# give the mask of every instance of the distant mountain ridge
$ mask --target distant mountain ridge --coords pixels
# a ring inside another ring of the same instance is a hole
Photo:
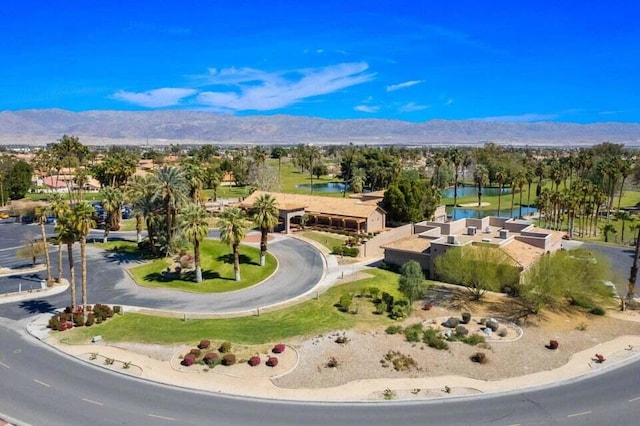
[[[587,124],[559,122],[509,122],[470,120],[432,120],[420,123],[383,119],[327,119],[286,115],[234,116],[205,112],[174,110],[152,111],[96,111],[74,112],[58,109],[35,109],[0,112],[0,144],[39,144],[54,142],[64,134],[79,136],[85,144],[158,144],[181,143],[204,144],[291,144],[306,143],[329,144],[402,144],[406,145],[427,144],[431,145],[480,144],[489,141],[501,144],[524,145],[592,145],[606,141],[640,147],[640,123],[607,122]]]

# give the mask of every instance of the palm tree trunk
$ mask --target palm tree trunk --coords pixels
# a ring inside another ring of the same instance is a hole
[[[511,193],[512,191],[511,200],[511,205],[510,216],[513,217],[514,204],[515,196],[515,187],[512,183],[511,186]]]
[[[155,232],[153,226],[152,226],[150,217],[146,218],[148,237],[150,244],[152,254],[154,255],[156,254],[155,237]]]
[[[105,219],[104,227],[105,226],[103,238],[103,242],[105,245],[108,241],[108,238],[110,230],[110,221],[108,217],[106,221]]]
[[[264,267],[266,263],[267,242],[268,236],[268,229],[262,227],[261,232],[260,253],[260,266]]]
[[[88,312],[87,311],[87,270],[86,265],[87,261],[86,256],[86,237],[87,236],[83,235],[80,240],[81,256],[81,279],[82,297],[83,313],[84,319],[86,322]]]
[[[138,213],[137,215],[136,213],[136,242],[139,244],[142,240],[142,234],[141,236],[142,228],[142,215]]]
[[[195,271],[195,275],[196,283],[201,283],[203,279],[200,261],[200,243],[198,239],[196,239],[198,238],[194,239],[194,257]]]
[[[626,178],[623,175],[620,188],[617,209],[620,210],[621,202],[621,201],[623,194],[624,183]]]
[[[61,282],[62,274],[62,242],[58,236],[58,256],[57,275],[56,282],[60,283]]]
[[[456,165],[454,165],[455,169],[455,174],[454,193],[454,207],[457,207],[457,196],[458,178],[459,178],[458,171],[458,166]],[[498,210],[498,217],[499,215],[499,208]]]
[[[241,281],[240,270],[239,251],[239,247],[238,243],[233,245],[234,265],[235,281]]]
[[[519,205],[520,203],[519,212],[519,218],[522,219],[522,188],[519,188]]]
[[[45,257],[46,269],[47,277],[46,279],[47,285],[51,285],[52,281],[51,266],[51,261],[50,257],[47,243],[45,226],[44,221],[41,220],[40,223],[42,238],[43,245]]]
[[[503,186],[501,182],[499,185],[498,202],[497,212],[497,216],[500,217],[501,205],[501,198]]]
[[[636,235],[636,244],[635,249],[634,258],[630,272],[630,276],[628,284],[628,288],[627,297],[629,299],[633,299],[635,294],[635,289],[638,271],[638,259],[640,255],[640,226]]]
[[[73,242],[68,242],[67,245],[68,256],[69,270],[70,281],[71,297],[71,308],[74,308],[76,304],[76,297],[75,276],[75,272],[73,254]]]

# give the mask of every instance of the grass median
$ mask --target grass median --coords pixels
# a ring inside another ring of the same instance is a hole
[[[316,300],[312,300],[290,307],[256,316],[220,319],[186,320],[130,313],[115,317],[110,321],[87,328],[79,328],[63,332],[63,341],[67,343],[86,343],[92,336],[99,335],[107,342],[137,342],[153,344],[190,344],[201,339],[209,339],[217,341],[229,341],[241,344],[252,344],[275,343],[282,340],[298,336],[308,336],[333,330],[355,328],[371,328],[393,323],[386,315],[375,315],[372,299],[360,298],[361,309],[355,314],[341,312],[334,306],[344,293],[357,293],[370,287],[376,287],[393,295],[398,296],[397,286],[398,274],[383,270],[366,271],[371,277],[333,287]]]

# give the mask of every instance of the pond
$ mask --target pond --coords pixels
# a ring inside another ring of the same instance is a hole
[[[467,208],[454,208],[450,207],[446,209],[448,216],[451,216],[451,220],[455,220],[465,218],[482,218],[488,216],[497,216],[497,209],[485,210],[479,210]],[[518,217],[520,208],[516,206],[512,211],[508,207],[500,210],[500,217]],[[522,206],[522,214],[525,219],[527,215],[537,213],[537,207],[530,207]]]
[[[335,193],[342,192],[346,189],[347,185],[341,182],[328,182],[324,183],[319,183],[313,184],[313,192],[326,192]],[[312,184],[300,184],[295,186],[298,189],[311,191]]]
[[[477,187],[473,186],[459,186],[457,192],[458,198],[465,197],[473,196],[477,196]],[[499,188],[495,187],[487,187],[482,189],[483,196],[497,196],[499,193]],[[442,190],[442,198],[454,198],[454,188],[453,187]],[[511,188],[504,187],[501,194],[511,194]]]

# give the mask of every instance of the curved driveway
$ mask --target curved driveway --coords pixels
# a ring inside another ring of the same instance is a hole
[[[0,326],[0,412],[35,425],[108,425],[112,424],[141,425],[196,425],[213,424],[236,425],[341,425],[366,426],[395,424],[402,425],[426,424],[431,425],[604,425],[608,424],[627,425],[637,424],[640,407],[640,362],[631,363],[615,370],[551,388],[499,395],[428,402],[355,404],[304,403],[237,398],[164,386],[105,371],[97,367],[82,364],[31,338],[24,337],[4,326]],[[11,321],[1,320],[7,325],[19,328]]]

